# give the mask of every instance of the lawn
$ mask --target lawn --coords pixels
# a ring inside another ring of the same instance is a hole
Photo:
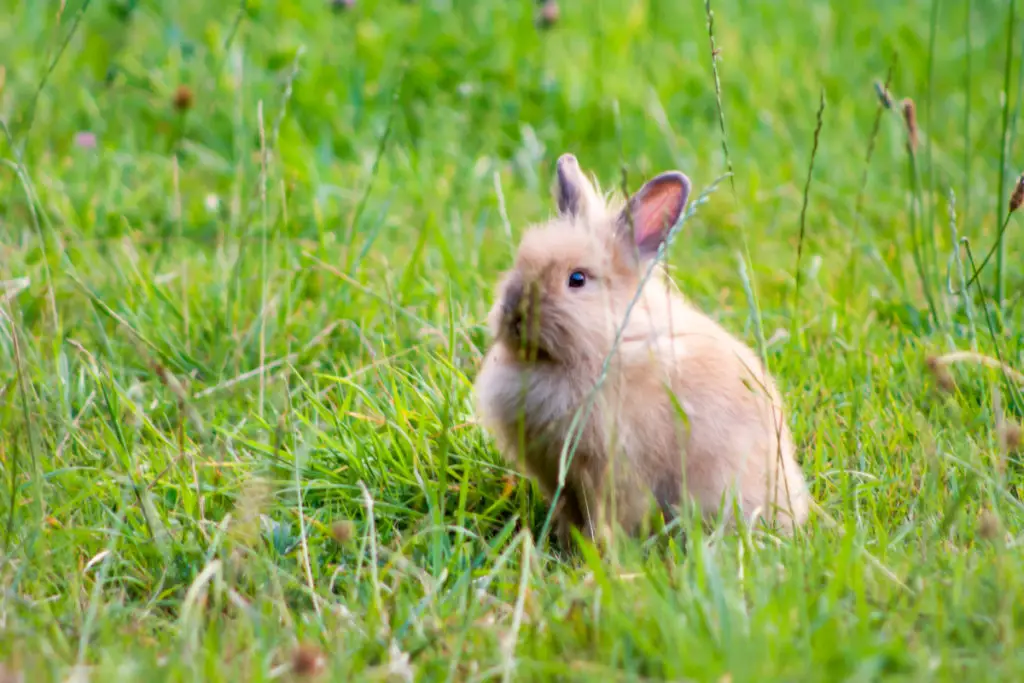
[[[1024,677],[1024,471],[1017,445],[1024,404],[1024,218],[1007,210],[1024,158],[1019,109],[1024,99],[1024,9],[1011,0],[821,2],[712,0],[712,41],[706,5],[698,0],[562,0],[556,22],[538,26],[535,2],[500,0],[173,2],[4,0],[0,16],[0,681],[538,680],[635,681],[1019,680]],[[508,469],[474,417],[472,384],[488,341],[484,318],[523,229],[552,215],[554,160],[569,151],[608,188],[635,189],[660,170],[682,169],[705,199],[683,223],[666,257],[686,295],[765,356],[780,385],[818,511],[795,538],[684,521],[644,538],[566,553],[542,536],[548,508],[531,482]],[[1005,225],[1003,245],[971,281]]]

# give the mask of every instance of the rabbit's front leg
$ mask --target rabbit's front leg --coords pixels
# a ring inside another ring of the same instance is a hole
[[[552,513],[553,533],[559,547],[566,551],[570,551],[573,544],[572,529],[575,528],[585,535],[583,516],[579,507],[574,488],[567,483],[558,495]]]

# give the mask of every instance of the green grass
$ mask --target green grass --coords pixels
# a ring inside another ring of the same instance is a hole
[[[291,681],[299,643],[324,653],[327,680],[402,680],[405,660],[415,680],[927,680],[1018,680],[1024,672],[1024,481],[1020,459],[1002,450],[997,427],[1024,414],[1021,393],[1000,373],[969,362],[954,367],[955,391],[942,391],[926,367],[928,357],[972,348],[1024,367],[1024,228],[1011,216],[998,276],[990,263],[966,297],[950,293],[973,274],[961,236],[978,264],[993,245],[1024,155],[1019,128],[1021,43],[1006,1],[942,2],[894,3],[712,2],[721,94],[719,112],[703,1],[564,0],[559,23],[540,32],[531,2],[361,1],[353,11],[333,13],[325,2],[66,2],[6,1],[0,20],[0,115],[11,135],[0,141],[0,493],[0,661],[27,680],[160,681]],[[483,321],[495,283],[524,227],[551,214],[553,161],[569,150],[608,187],[678,167],[703,191],[732,166],[734,173],[686,223],[668,256],[683,290],[736,334],[763,349],[786,397],[803,467],[823,512],[794,540],[685,525],[649,543],[621,541],[607,554],[564,555],[536,540],[547,510],[529,482],[508,471],[472,417],[472,382],[487,341]],[[913,160],[899,110],[879,112],[873,81],[884,80],[895,55],[892,96],[915,99],[921,131]],[[803,222],[804,195],[821,92],[826,101]],[[194,94],[190,110],[174,110],[174,92],[183,84]],[[949,200],[971,212],[951,226]],[[75,144],[82,130],[96,134],[95,149]]]

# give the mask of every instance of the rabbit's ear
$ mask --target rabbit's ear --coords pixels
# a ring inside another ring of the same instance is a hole
[[[686,175],[677,171],[670,171],[661,174],[650,180],[631,197],[617,219],[619,232],[625,240],[632,236],[632,242],[642,259],[653,257],[680,217],[689,197],[691,186],[690,181]]]
[[[557,160],[557,189],[556,194],[559,213],[565,216],[578,216],[585,215],[596,198],[595,190],[582,171],[575,156],[569,153],[565,153]]]

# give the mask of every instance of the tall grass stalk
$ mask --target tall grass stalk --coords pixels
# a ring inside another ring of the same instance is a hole
[[[972,279],[976,282],[979,298],[992,343],[996,358],[1001,367],[1005,383],[1009,389],[1017,410],[1024,410],[1024,398],[1022,394],[1024,387],[1019,388],[1007,372],[1008,365],[1004,357],[1004,352],[1001,344],[998,330],[1001,326],[997,325],[997,319],[993,317],[984,292],[977,278],[979,271],[974,259],[968,238],[964,237],[960,240],[965,249],[972,274]]]
[[[964,76],[963,86],[965,101],[963,127],[963,144],[964,148],[962,164],[963,188],[961,217],[966,230],[970,224],[971,172],[971,151],[972,75],[972,57],[973,50],[972,29],[972,0],[964,0],[964,37],[965,43]],[[953,247],[959,255],[958,241],[953,243]]]
[[[935,182],[935,167],[933,151],[934,110],[936,106],[935,93],[935,43],[939,14],[940,0],[932,0],[930,13],[927,64],[927,87],[926,98],[925,151],[927,171],[927,185],[919,194],[919,206],[925,206],[925,216],[922,228],[927,248],[928,270],[930,278],[939,273],[939,252],[937,244],[936,216],[935,218],[937,200]],[[945,313],[945,308],[936,305],[933,314]],[[936,318],[936,325],[942,325],[945,320]]]
[[[925,246],[922,234],[921,208],[922,204],[918,155],[920,132],[916,115],[916,106],[910,98],[903,101],[903,109],[906,137],[909,201],[908,214],[912,256],[928,307],[930,317],[933,323],[938,325],[940,321],[932,290],[932,281],[924,250]]]
[[[800,336],[799,327],[799,317],[798,308],[802,278],[802,259],[805,236],[806,220],[806,214],[809,198],[810,189],[823,121],[823,115],[825,108],[825,100],[824,89],[820,94],[812,146],[803,193],[799,224],[799,232],[797,248],[797,255],[795,273],[795,286],[791,314],[794,326],[793,334]]]
[[[541,542],[547,537],[554,518],[554,512],[565,486],[566,475],[579,446],[583,433],[601,389],[607,379],[613,360],[617,354],[624,330],[634,309],[640,300],[643,289],[661,263],[667,250],[671,245],[676,236],[697,209],[707,201],[725,176],[717,179],[701,193],[699,197],[688,204],[678,223],[673,227],[665,241],[661,244],[656,257],[652,259],[638,285],[633,297],[625,310],[623,319],[617,326],[611,349],[603,361],[594,386],[589,389],[586,400],[572,415],[560,455],[558,486],[554,493],[539,537]]]
[[[727,171],[734,196],[736,191],[731,158],[729,150],[724,110],[722,102],[721,86],[718,67],[718,61],[719,51],[715,44],[714,29],[714,14],[711,7],[711,0],[705,0],[705,13],[712,71],[717,105],[718,121],[721,134],[721,143]]]
[[[18,132],[21,137],[23,151],[27,145],[28,138],[34,123],[38,101],[50,78],[64,55],[66,50],[72,39],[76,34],[82,21],[91,3],[91,0],[85,0],[74,16],[71,25],[58,47],[47,68],[34,91],[21,117]],[[58,17],[63,13],[64,3],[62,2]]]
[[[898,56],[894,54],[888,69],[882,89],[878,93],[878,103],[875,116],[869,136],[863,169],[854,208],[854,245],[849,262],[850,282],[850,294],[857,291],[859,257],[861,251],[865,246],[865,241],[863,233],[863,204],[871,166],[871,162],[875,151],[883,117],[887,111],[891,109],[893,104],[890,92],[893,74]]]
[[[977,350],[977,332],[975,322],[975,314],[962,257],[960,238],[957,226],[956,199],[951,186],[948,190],[948,208],[951,242],[954,246],[952,255],[952,259],[955,263],[959,289],[957,293],[962,299],[968,322],[968,328],[972,350]],[[949,292],[952,293],[952,288],[948,287]]]
[[[998,176],[998,195],[996,212],[997,220],[1004,210],[1006,195],[1007,156],[1009,152],[1010,116],[1010,89],[1012,72],[1014,65],[1014,39],[1016,24],[1016,0],[1009,0],[1008,17],[1006,25],[1006,52],[1003,77],[1002,104],[1002,131],[1001,135]],[[1003,305],[1005,290],[1005,274],[1004,270],[1005,252],[1005,244],[1001,227],[999,229],[996,242],[995,305],[1001,309]]]

